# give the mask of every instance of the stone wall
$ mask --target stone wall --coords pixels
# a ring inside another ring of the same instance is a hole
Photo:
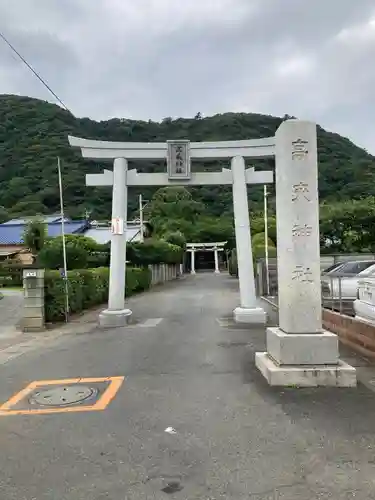
[[[179,276],[179,272],[180,266],[178,265],[173,265],[162,264],[158,265],[151,265],[150,268],[152,273],[152,277],[151,284],[152,286],[164,283],[175,279]]]
[[[360,354],[375,361],[375,326],[366,323],[351,317],[347,316],[325,309],[323,309],[323,326],[328,330],[337,334],[341,342]]]

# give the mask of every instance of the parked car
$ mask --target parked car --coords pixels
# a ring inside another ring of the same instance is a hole
[[[359,279],[370,276],[375,276],[375,260],[369,261],[353,261],[347,262],[336,268],[326,274],[322,275],[321,279],[322,293],[323,301],[331,300],[336,301],[354,301],[357,297],[357,291]]]
[[[322,275],[327,274],[339,267],[343,264],[343,262],[340,262],[333,264],[327,268],[322,271],[321,273]]]
[[[375,259],[358,261],[348,261],[334,267],[331,266],[330,270],[324,272],[330,276],[355,276],[369,268],[370,266],[375,265]]]

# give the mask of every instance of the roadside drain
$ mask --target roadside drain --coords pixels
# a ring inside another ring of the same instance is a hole
[[[86,401],[90,398],[97,396],[97,389],[81,385],[68,385],[35,392],[30,398],[29,402],[34,405],[60,407],[78,404]]]

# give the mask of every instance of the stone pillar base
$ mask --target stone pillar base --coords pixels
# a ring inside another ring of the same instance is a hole
[[[114,328],[126,326],[129,323],[132,313],[131,309],[117,310],[112,310],[106,309],[99,314],[99,325],[104,328]]]
[[[279,365],[337,365],[339,361],[339,355],[338,338],[336,334],[326,331],[320,333],[304,334],[292,334],[283,332],[279,327],[268,327],[266,336],[267,342],[266,341],[268,355]]]
[[[260,307],[248,308],[237,307],[233,312],[235,323],[242,323],[258,325],[265,325],[267,320],[267,316],[264,310]]]
[[[294,388],[299,387],[320,387],[324,386],[337,387],[356,387],[356,369],[340,360],[337,365],[277,365],[275,361],[266,353],[257,352],[255,356],[255,361],[256,365],[267,381],[270,386],[275,386],[290,387]]]

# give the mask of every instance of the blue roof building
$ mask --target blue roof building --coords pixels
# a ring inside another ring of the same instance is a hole
[[[23,241],[22,237],[24,232],[25,227],[28,221],[21,219],[16,219],[0,225],[0,246],[8,246],[10,245],[15,246],[22,245]],[[82,234],[89,228],[90,224],[87,220],[74,221],[66,220],[64,223],[64,230],[65,234]],[[61,219],[48,222],[46,217],[47,232],[49,237],[53,237],[60,236],[62,233]]]

